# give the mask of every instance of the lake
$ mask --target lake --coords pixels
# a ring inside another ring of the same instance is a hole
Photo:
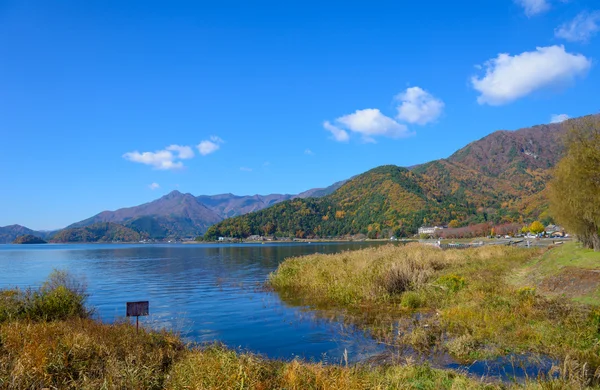
[[[297,356],[309,360],[339,363],[347,350],[349,362],[359,361],[384,352],[385,348],[359,331],[352,329],[333,319],[324,319],[305,307],[293,307],[281,301],[276,293],[265,291],[262,286],[268,275],[287,257],[316,253],[331,253],[362,248],[381,243],[314,243],[308,244],[286,243],[285,244],[192,244],[139,245],[115,244],[60,245],[0,245],[0,288],[15,287],[38,287],[53,269],[66,270],[84,280],[88,287],[89,304],[96,309],[96,314],[103,322],[111,322],[124,318],[127,301],[148,300],[150,304],[150,317],[140,317],[140,323],[155,328],[167,328],[181,333],[186,339],[196,342],[219,341],[232,348],[247,350],[275,358],[291,359]]]

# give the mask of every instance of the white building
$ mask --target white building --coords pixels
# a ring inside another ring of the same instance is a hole
[[[440,231],[444,229],[444,228],[439,226],[427,227],[423,226],[418,229],[418,234],[424,234],[433,235],[438,231]]]

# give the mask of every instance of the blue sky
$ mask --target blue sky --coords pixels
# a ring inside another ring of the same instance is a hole
[[[594,0],[387,1],[383,2],[293,1],[0,1],[0,226],[16,223],[36,229],[58,228],[105,210],[141,204],[176,189],[198,195],[230,192],[237,194],[297,193],[310,188],[322,187],[383,164],[407,166],[445,157],[468,143],[499,129],[513,129],[550,122],[555,115],[578,116],[598,112],[600,40],[600,5]]]

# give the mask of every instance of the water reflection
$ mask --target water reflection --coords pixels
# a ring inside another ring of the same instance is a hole
[[[347,349],[349,361],[357,361],[385,352],[385,347],[375,343],[371,337],[338,321],[319,317],[304,307],[283,303],[277,295],[258,288],[284,258],[313,253],[332,253],[379,244],[373,243],[317,243],[311,244],[167,245],[64,245],[22,246],[0,245],[0,287],[37,287],[54,268],[65,269],[87,281],[91,305],[97,308],[99,318],[109,323],[124,316],[126,301],[149,300],[151,315],[141,321],[153,327],[175,329],[192,341],[201,342],[220,341],[231,347],[238,347],[277,358],[303,357],[308,360],[339,362]]]

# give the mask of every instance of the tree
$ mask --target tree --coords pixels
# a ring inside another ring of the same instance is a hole
[[[538,234],[543,232],[545,231],[545,227],[544,226],[541,222],[537,221],[534,221],[529,227],[529,231],[534,234]]]
[[[550,210],[556,222],[563,226],[569,231],[575,234],[585,247],[600,251],[600,239],[599,235],[600,221],[600,116],[595,115],[568,121],[566,125],[570,127],[566,142],[566,152],[564,157],[557,165],[554,172],[554,177],[549,186]]]

